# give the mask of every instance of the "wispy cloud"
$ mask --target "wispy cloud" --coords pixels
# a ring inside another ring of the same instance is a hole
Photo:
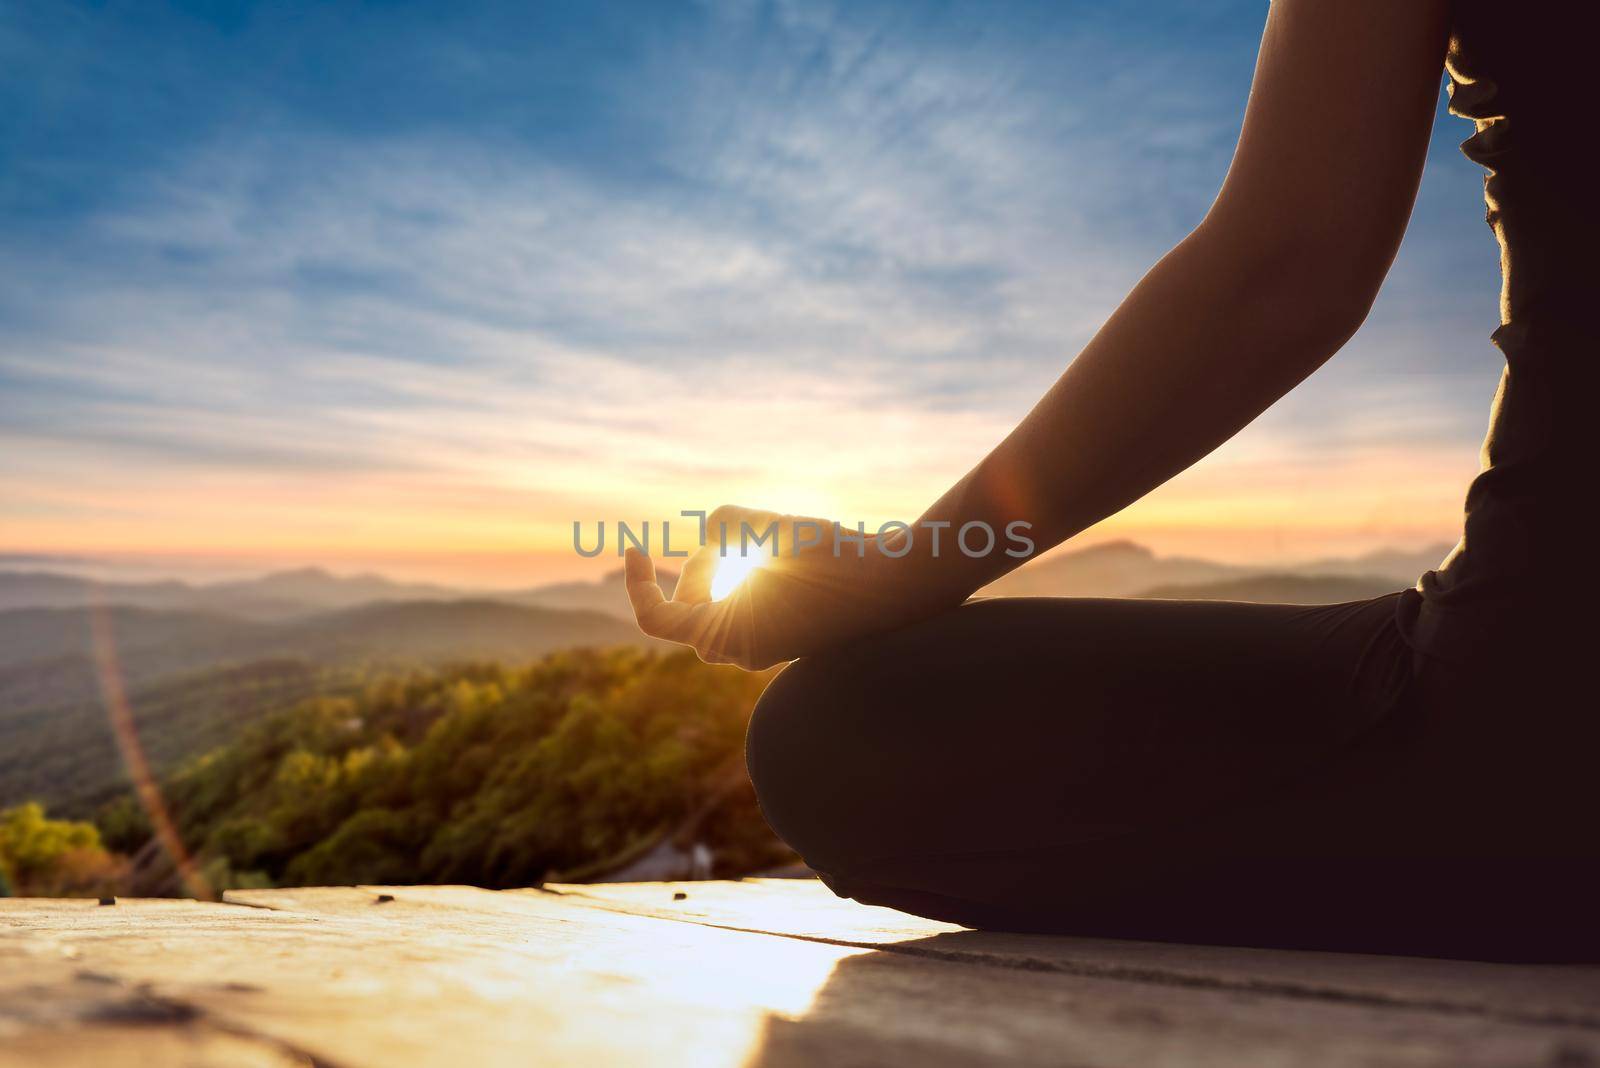
[[[36,117],[0,126],[10,173],[1,185],[0,513],[16,546],[189,539],[195,546],[370,536],[385,545],[555,543],[572,518],[664,513],[726,499],[878,518],[914,512],[1006,431],[1159,254],[1200,218],[1228,162],[1263,10],[1258,3],[1165,5],[1117,16],[1097,5],[731,3],[609,6],[568,18],[510,7],[371,10],[322,6],[301,21],[263,11],[220,23],[63,7],[59,23],[0,21],[0,52],[13,59],[54,41],[56,64],[31,59],[1,76],[4,96]],[[1262,469],[1327,473],[1330,457],[1410,456],[1329,497],[1359,511],[1398,501],[1394,528],[1448,527],[1455,455],[1469,458],[1495,363],[1468,308],[1492,314],[1492,271],[1466,265],[1474,177],[1442,141],[1391,295],[1351,351],[1192,476],[1119,522],[1159,527],[1230,485],[1262,485]],[[1234,525],[1277,522],[1261,502],[1233,507]],[[1394,489],[1395,478],[1431,479],[1424,506]],[[224,485],[251,501],[218,509]],[[98,151],[79,134],[104,126]]]

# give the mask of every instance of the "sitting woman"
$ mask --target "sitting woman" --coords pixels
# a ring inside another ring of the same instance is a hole
[[[672,599],[664,599],[647,556],[629,555],[629,592],[644,632],[695,646],[705,659],[754,669],[794,659],[762,696],[748,733],[749,768],[769,823],[841,895],[975,927],[1129,937],[1526,959],[1600,958],[1600,838],[1594,832],[1596,718],[1581,666],[1594,628],[1582,531],[1598,436],[1586,426],[1600,357],[1588,292],[1600,205],[1575,153],[1595,6],[1543,0],[1273,0],[1235,160],[1203,222],[1152,269],[1027,417],[913,525],[860,546],[783,516],[781,554],[720,601],[709,596],[717,539],[690,560]],[[1503,250],[1502,324],[1493,337],[1507,359],[1459,547],[1413,588],[1365,602],[1316,607],[1156,600],[968,599],[1021,560],[1000,550],[970,556],[952,543],[963,526],[1022,529],[1045,550],[1117,511],[1213,451],[1336,352],[1362,323],[1398,248],[1419,182],[1444,63],[1455,113],[1476,121],[1464,151],[1487,167],[1488,220]],[[711,524],[765,526],[777,516],[728,507]]]

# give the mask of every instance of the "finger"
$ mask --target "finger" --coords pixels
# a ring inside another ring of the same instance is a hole
[[[680,644],[694,645],[703,626],[694,615],[696,610],[705,606],[662,600],[637,618],[641,630],[649,636]]]
[[[648,555],[630,546],[625,553],[625,588],[637,622],[647,634],[656,635],[662,616],[661,607],[668,603],[657,579],[654,562]]]
[[[653,560],[644,553],[632,547],[626,549],[624,573],[626,591],[636,618],[641,621],[656,605],[664,601],[665,597],[659,585]]]
[[[710,600],[710,592],[719,557],[716,549],[707,544],[692,554],[683,567],[671,600],[692,603],[703,603]]]
[[[631,547],[625,553],[625,583],[630,602],[641,631],[649,636],[686,644],[692,643],[695,634],[704,627],[693,614],[696,606],[667,600],[656,579],[653,561],[645,554]]]

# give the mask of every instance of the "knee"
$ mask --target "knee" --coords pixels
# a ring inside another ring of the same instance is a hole
[[[790,664],[776,676],[759,698],[751,717],[746,736],[746,764],[768,822],[778,822],[781,815],[802,807],[801,796],[815,769],[806,768],[819,726],[816,710],[824,705],[825,676],[817,670],[814,659],[803,659]]]
[[[746,763],[763,815],[775,833],[816,868],[838,851],[834,848],[842,830],[830,815],[830,781],[841,743],[834,728],[841,701],[840,685],[823,658],[808,658],[790,664],[771,682],[755,706],[746,736]]]

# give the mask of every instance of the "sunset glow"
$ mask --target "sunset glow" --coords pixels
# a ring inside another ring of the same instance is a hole
[[[580,63],[571,44],[600,32],[580,10],[530,36],[514,14],[448,17],[450,38],[482,58],[470,73],[435,70],[405,12],[341,8],[318,32],[317,50],[353,42],[385,63],[286,94],[256,58],[309,48],[288,19],[219,24],[171,12],[89,33],[84,22],[40,20],[39,40],[82,52],[127,77],[81,85],[23,47],[5,76],[60,120],[18,128],[10,156],[34,161],[26,195],[0,201],[0,553],[184,559],[265,567],[315,563],[504,587],[596,575],[621,563],[570,552],[570,523],[654,517],[731,502],[852,522],[911,521],[1025,415],[1142,272],[1204,215],[1231,151],[1261,20],[1259,4],[1224,4],[1204,14],[1126,8],[1091,33],[1065,8],[1023,31],[961,4],[896,22],[869,5],[830,14],[799,4],[760,19],[740,6],[711,4],[650,24],[604,26],[626,65]],[[1370,322],[1331,364],[1199,467],[1085,535],[1231,559],[1286,559],[1454,538],[1500,358],[1492,348],[1496,260],[1479,218],[1480,179],[1453,148],[1462,132],[1443,119],[1407,241]],[[137,70],[174,70],[178,84],[145,87]],[[65,133],[103,124],[127,135],[97,141]],[[413,69],[418,84],[390,93],[390,69]],[[532,42],[512,62],[495,43]],[[1193,31],[1213,46],[1182,48]]]

